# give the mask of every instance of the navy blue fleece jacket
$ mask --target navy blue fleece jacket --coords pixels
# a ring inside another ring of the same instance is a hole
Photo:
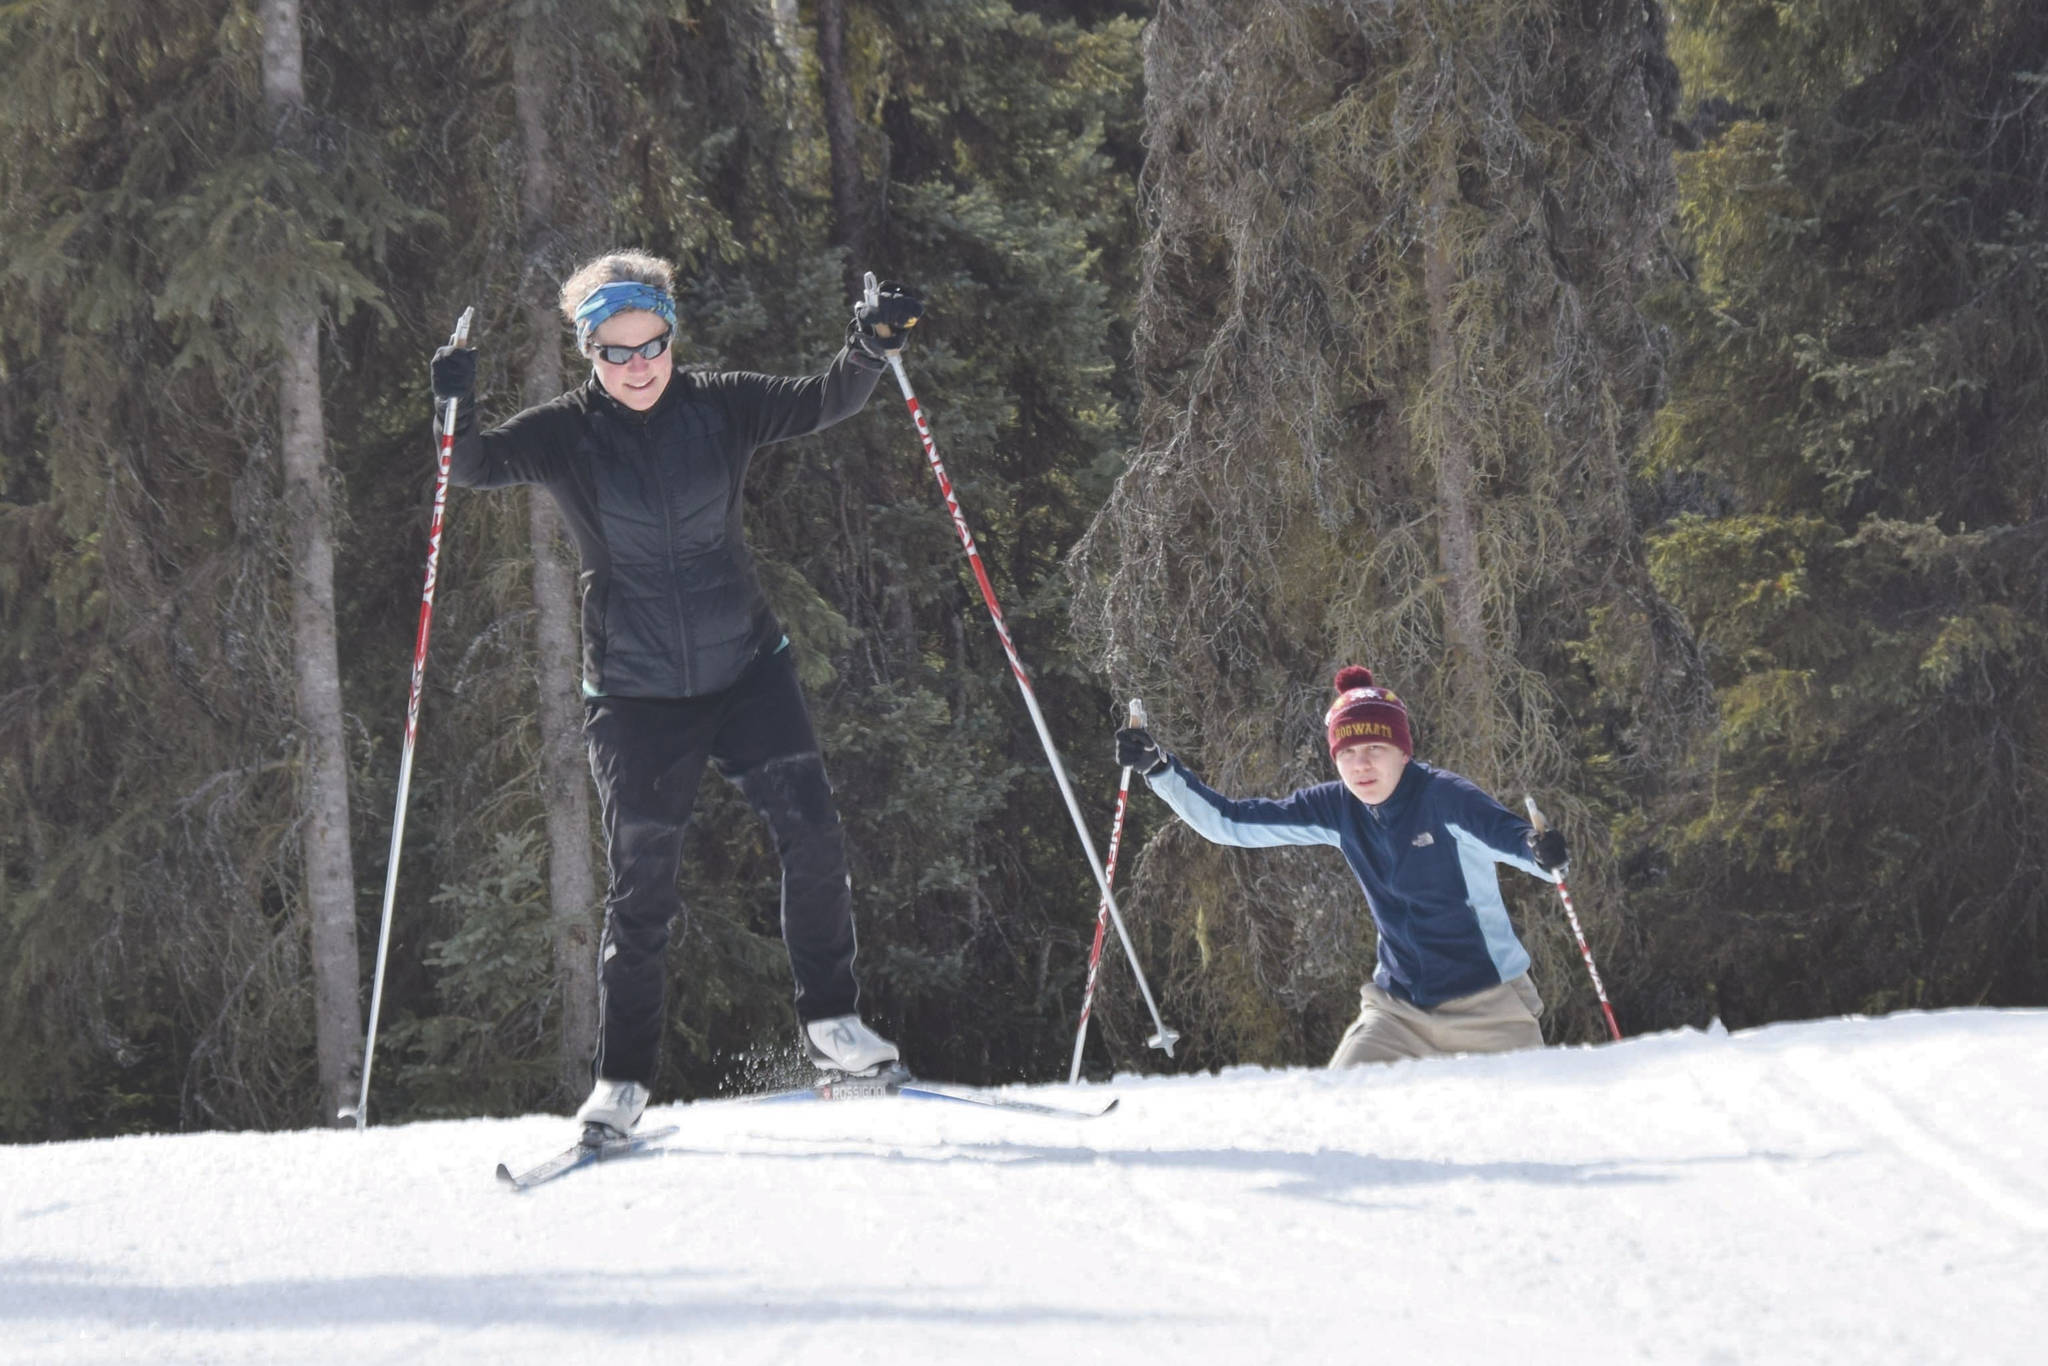
[[[1531,960],[1510,924],[1494,867],[1505,862],[1551,882],[1555,879],[1533,860],[1527,841],[1532,827],[1462,776],[1411,759],[1393,793],[1379,806],[1367,805],[1337,780],[1298,790],[1286,798],[1229,800],[1208,787],[1181,762],[1169,756],[1169,767],[1147,778],[1152,788],[1196,832],[1214,843],[1246,847],[1318,844],[1337,846],[1364,890],[1379,933],[1377,985],[1425,1009],[1511,980],[1528,972]]]

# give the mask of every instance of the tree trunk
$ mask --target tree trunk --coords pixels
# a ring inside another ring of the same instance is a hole
[[[1434,439],[1428,443],[1435,462],[1439,562],[1443,583],[1443,632],[1448,651],[1449,691],[1455,712],[1451,725],[1475,754],[1489,753],[1491,707],[1487,698],[1489,662],[1483,611],[1483,581],[1474,526],[1476,477],[1472,435],[1453,312],[1458,267],[1449,220],[1458,192],[1453,148],[1446,146],[1442,163],[1430,186],[1427,212],[1428,238],[1424,251],[1424,285],[1429,318],[1430,377],[1427,389],[1436,410]]]
[[[536,616],[536,673],[541,748],[539,781],[550,847],[551,935],[561,999],[560,1082],[565,1095],[577,1096],[589,1083],[596,1046],[597,997],[595,911],[598,895],[591,854],[589,797],[581,729],[579,644],[573,576],[559,554],[560,518],[552,499],[537,489],[527,491]],[[554,397],[563,387],[556,319],[547,293],[544,245],[553,229],[554,176],[546,120],[556,86],[529,16],[515,38],[515,98],[525,154],[521,202],[528,282],[523,292],[530,340],[523,385],[528,404]]]
[[[819,0],[817,14],[819,33],[819,63],[829,157],[835,241],[846,248],[848,281],[855,281],[867,266],[868,245],[857,134],[858,128],[846,67],[845,44],[845,0]]]
[[[311,924],[317,1070],[324,1120],[336,1124],[339,1108],[356,1100],[362,1032],[350,836],[348,779],[334,610],[332,521],[327,479],[317,316],[309,303],[295,300],[281,308],[280,415],[286,515],[293,548],[292,610],[297,708],[304,749],[303,834],[305,901]],[[288,148],[304,124],[303,47],[298,0],[262,0],[263,88],[277,145]]]

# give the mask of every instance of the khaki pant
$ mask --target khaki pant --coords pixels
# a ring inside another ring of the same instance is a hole
[[[1506,983],[1425,1009],[1398,998],[1369,982],[1361,989],[1361,1013],[1340,1041],[1328,1066],[1333,1068],[1459,1053],[1502,1052],[1543,1046],[1539,1017],[1544,1003],[1526,973]]]

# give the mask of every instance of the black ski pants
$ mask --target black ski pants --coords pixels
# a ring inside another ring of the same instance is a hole
[[[706,761],[737,786],[770,827],[782,869],[781,927],[795,982],[797,1014],[804,1021],[852,1013],[859,995],[852,968],[856,945],[842,827],[788,646],[760,655],[734,685],[715,694],[683,699],[596,698],[587,700],[585,730],[600,801],[609,879],[599,965],[600,1017],[596,1076],[652,1084],[665,1015],[665,949],[682,904],[678,883],[684,837]]]

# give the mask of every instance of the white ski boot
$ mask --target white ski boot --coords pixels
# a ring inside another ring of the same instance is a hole
[[[590,1096],[583,1104],[575,1116],[584,1125],[583,1142],[594,1147],[605,1139],[625,1138],[638,1123],[649,1101],[649,1088],[636,1082],[599,1078]]]
[[[807,1022],[804,1029],[808,1057],[821,1072],[856,1078],[875,1078],[891,1072],[902,1072],[897,1046],[872,1031],[857,1015],[849,1014]]]

